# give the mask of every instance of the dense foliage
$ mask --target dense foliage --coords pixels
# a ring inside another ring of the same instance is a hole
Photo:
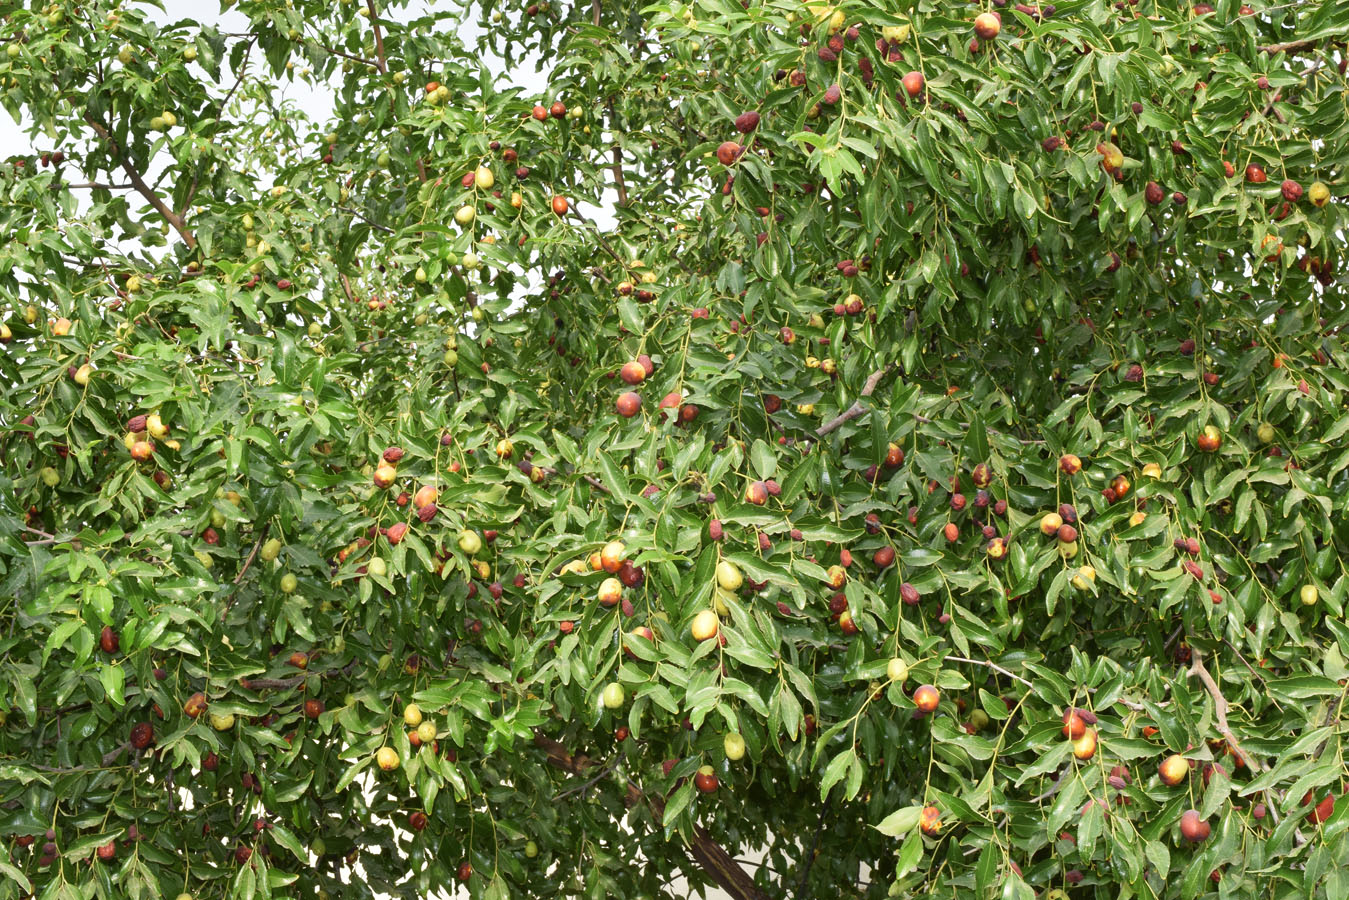
[[[670,897],[677,876],[743,898],[928,896],[942,898],[1344,898],[1349,891],[1344,725],[1349,478],[1344,267],[1347,4],[1065,0],[1053,6],[713,0],[451,7],[420,17],[397,0],[239,0],[246,29],[227,34],[132,0],[0,2],[0,95],[35,149],[0,165],[0,897],[415,897],[460,888],[475,897]],[[529,97],[490,73],[490,57],[543,62],[550,93]],[[332,95],[332,121],[314,121],[280,89],[298,80]]]

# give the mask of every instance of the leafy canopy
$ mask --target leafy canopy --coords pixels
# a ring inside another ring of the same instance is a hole
[[[1349,889],[1342,714],[1349,642],[1344,616],[1349,459],[1343,265],[1347,4],[1069,0],[1050,6],[992,6],[775,0],[407,7],[403,1],[242,0],[229,34],[134,1],[0,3],[0,96],[35,148],[0,165],[0,381],[0,897],[407,897],[464,887],[473,897],[667,897],[717,884],[735,897],[1343,897]],[[547,66],[546,97],[503,87],[481,60],[493,55]],[[315,122],[280,89],[298,81],[332,97],[332,120]]]

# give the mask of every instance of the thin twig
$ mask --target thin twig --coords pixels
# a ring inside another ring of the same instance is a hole
[[[986,660],[979,660],[953,656],[948,656],[944,659],[954,662],[973,664],[983,666],[998,672],[1021,683],[1032,690],[1034,686],[1032,682],[996,664]]]
[[[240,584],[244,576],[256,557],[262,544],[266,540],[270,525],[270,523],[266,523],[263,528],[262,531],[245,561],[234,580],[235,585]]]
[[[256,43],[257,35],[251,35],[246,47],[244,55],[235,81],[217,107],[215,116],[217,123],[215,131],[212,135],[209,142],[213,143],[215,137],[219,130],[219,122],[223,119],[229,103],[244,79],[251,56],[252,51]],[[208,162],[204,156],[196,168],[191,185],[186,193],[181,209],[180,216],[186,215],[197,192],[200,183],[200,179]]]
[[[888,369],[888,365],[870,375],[864,385],[857,400],[846,410],[816,430],[816,436],[822,437],[830,433],[849,421],[858,417],[867,411],[868,407],[861,402],[861,398],[870,396]]]
[[[1065,767],[1059,771],[1055,780],[1048,790],[1032,799],[1028,802],[1035,803],[1040,802],[1054,796],[1061,788],[1064,778],[1071,767]]]
[[[552,798],[554,802],[574,794],[583,793],[610,775],[618,766],[623,757],[619,756],[601,770],[597,775],[580,785],[563,791],[557,794]]]
[[[360,211],[353,208],[342,206],[337,207],[342,211],[358,217],[372,227],[385,233],[393,234],[395,230],[374,221]]]
[[[316,46],[328,53],[369,67],[378,69],[378,62],[369,59],[344,52],[315,41]]]

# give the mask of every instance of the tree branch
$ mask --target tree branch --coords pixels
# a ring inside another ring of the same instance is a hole
[[[1222,693],[1219,686],[1203,663],[1201,651],[1197,648],[1191,648],[1192,662],[1187,674],[1199,677],[1214,702],[1216,725],[1218,731],[1228,742],[1233,751],[1246,765],[1253,772],[1262,771],[1262,766],[1241,747],[1229,725],[1227,717],[1229,705]]]
[[[694,826],[692,841],[688,848],[690,855],[709,877],[735,900],[769,900],[768,896],[720,845],[700,826]],[[534,738],[535,746],[545,751],[548,764],[576,775],[582,775],[597,762],[583,756],[573,756],[558,742],[537,731]],[[645,795],[629,780],[625,793],[628,807],[644,801],[650,808],[656,822],[663,822],[665,805],[663,799]]]
[[[381,74],[387,74],[387,66],[382,32],[377,20],[378,16],[375,6],[374,0],[366,0],[374,36],[378,67]]]
[[[235,585],[240,584],[244,576],[256,557],[263,542],[266,540],[270,525],[270,523],[266,523],[263,528],[262,531],[234,580]]]
[[[342,211],[357,217],[373,228],[388,234],[393,234],[395,230],[376,222],[371,219],[363,213],[353,208],[342,206],[337,207]]]
[[[216,108],[216,127],[210,139],[212,143],[230,101],[240,86],[245,76],[252,50],[256,44],[257,34],[252,34],[249,39],[235,82]],[[185,196],[181,209],[180,216],[186,215],[197,192],[201,177],[207,164],[206,158],[203,156],[194,173],[192,182]]]
[[[818,851],[819,841],[824,828],[825,820],[832,798],[832,794],[827,797],[821,805],[817,826],[806,858],[803,872],[797,888],[797,894],[798,900],[807,896],[808,877]]]
[[[1319,43],[1321,39],[1304,39],[1283,43],[1258,46],[1257,50],[1264,53],[1272,55],[1285,52],[1293,52],[1311,47]]]
[[[607,103],[610,133],[616,138],[612,149],[613,163],[611,167],[615,181],[615,187],[618,197],[618,204],[621,209],[628,206],[628,195],[622,168],[622,156],[621,149],[617,141],[616,115],[612,100]],[[596,0],[596,23],[598,25],[599,9],[599,0]]]
[[[862,403],[860,398],[870,396],[875,390],[877,385],[888,369],[888,365],[870,375],[863,387],[858,400],[853,403],[851,407],[817,429],[815,433],[817,437],[822,437],[830,433],[849,421],[858,417],[867,411],[868,407]]]
[[[84,119],[108,146],[112,155],[118,158],[120,166],[127,175],[132,185],[150,204],[179,234],[190,249],[195,249],[197,243],[195,237],[187,228],[181,216],[173,212],[167,205],[146,183],[141,175],[126,157],[106,127],[87,114]]]
[[[954,656],[945,656],[946,661],[979,665],[989,668],[1017,681],[1029,688],[1035,687],[1032,682],[990,661],[971,659]]]

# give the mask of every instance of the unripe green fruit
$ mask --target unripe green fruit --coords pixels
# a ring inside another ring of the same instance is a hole
[[[282,593],[291,593],[295,591],[298,585],[297,577],[291,573],[286,573],[281,577],[279,586]]]
[[[282,548],[282,543],[278,538],[273,538],[266,541],[262,546],[259,552],[260,558],[265,561],[271,561],[277,558]]]
[[[1319,591],[1315,584],[1306,584],[1300,590],[1299,596],[1302,605],[1313,606],[1319,601]]]
[[[609,709],[619,709],[624,703],[626,698],[625,691],[622,685],[616,682],[610,682],[604,689],[602,693],[602,701],[604,706]]]
[[[372,575],[381,577],[387,575],[387,567],[383,559],[379,557],[375,557],[370,560],[368,564],[367,571]]]
[[[524,850],[525,856],[532,859],[538,856],[539,850],[537,843],[530,839],[526,844]]]
[[[60,473],[54,468],[49,466],[41,469],[40,476],[43,483],[48,487],[55,487],[60,481]]]
[[[890,660],[887,665],[887,675],[891,681],[902,684],[907,679],[908,673],[908,666],[903,659],[896,657]]]
[[[740,734],[732,732],[724,736],[723,745],[724,752],[728,760],[737,761],[743,758],[745,754],[746,747],[744,739]]]

